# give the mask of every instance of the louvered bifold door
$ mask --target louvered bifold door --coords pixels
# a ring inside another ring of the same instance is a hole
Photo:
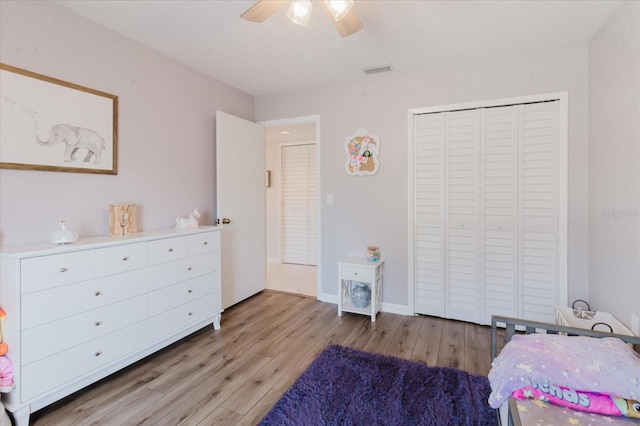
[[[559,114],[558,101],[520,105],[520,165],[522,177],[520,183],[520,237],[522,246],[520,280],[522,288],[521,307],[521,317],[528,319],[554,323],[554,311],[559,301],[559,198]]]
[[[447,318],[479,323],[481,297],[480,284],[480,199],[480,110],[474,110],[450,112],[446,113],[446,174],[445,193],[447,240],[446,249],[447,281],[445,298]]]
[[[290,145],[282,147],[282,259],[283,263],[308,264],[315,264],[316,252],[315,165],[315,147],[311,145]]]
[[[491,315],[518,316],[518,226],[518,184],[519,180],[518,145],[518,106],[482,109],[481,156],[481,193],[483,231],[482,244],[482,284],[483,289],[482,324],[491,324]]]
[[[445,317],[445,261],[444,190],[445,132],[445,113],[414,115],[414,197],[414,262],[415,308],[416,313]]]

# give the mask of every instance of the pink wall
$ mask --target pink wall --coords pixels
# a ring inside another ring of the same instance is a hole
[[[322,165],[321,170],[322,232],[322,293],[336,295],[337,260],[346,255],[364,256],[366,245],[378,245],[385,262],[383,301],[389,304],[406,305],[408,301],[407,161],[408,139],[407,110],[414,108],[563,91],[569,92],[569,260],[569,300],[586,297],[588,281],[587,122],[588,107],[587,84],[587,45],[582,45],[533,54],[527,54],[404,75],[391,74],[375,76],[364,82],[256,98],[256,119],[263,120],[321,114],[321,139],[318,143]],[[343,141],[361,126],[381,138],[380,167],[378,175],[366,177],[350,177],[345,173]],[[324,203],[327,194],[334,194],[334,204],[329,206]]]
[[[630,314],[640,315],[640,2],[626,2],[593,39],[589,46],[589,199],[590,265],[589,269],[590,285],[589,298],[595,308],[615,313],[619,320],[630,326]]]
[[[0,5],[0,62],[116,95],[119,99],[119,143],[118,176],[0,169],[0,244],[7,245],[48,240],[48,232],[56,228],[59,219],[66,218],[70,226],[82,236],[105,235],[108,230],[108,204],[113,203],[137,203],[139,228],[146,230],[174,227],[176,216],[184,216],[196,206],[203,212],[203,223],[211,224],[214,218],[215,196],[215,110],[221,110],[248,119],[253,119],[254,98],[249,95],[193,70],[72,13],[50,2],[2,1]]]

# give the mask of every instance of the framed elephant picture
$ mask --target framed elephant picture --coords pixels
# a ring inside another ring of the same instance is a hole
[[[117,120],[118,100],[117,96],[95,90],[4,64],[0,64],[0,156],[0,168],[42,170],[84,173],[117,174]]]

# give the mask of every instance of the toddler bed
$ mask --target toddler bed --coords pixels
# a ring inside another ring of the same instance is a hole
[[[632,344],[640,345],[640,337],[595,331],[560,325],[499,316],[492,316],[491,351],[492,367],[489,375],[492,391],[489,400],[491,407],[499,409],[499,425],[520,425],[520,414],[552,424],[564,415],[563,424],[587,424],[580,421],[595,418],[599,425],[606,420],[606,424],[640,425],[640,354],[632,349]],[[497,330],[499,326],[505,328],[505,344],[498,356],[499,337]]]

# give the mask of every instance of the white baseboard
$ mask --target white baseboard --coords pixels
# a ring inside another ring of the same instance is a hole
[[[407,316],[413,316],[414,313],[410,311],[408,306],[404,305],[392,304],[383,302],[381,310],[384,312],[402,315]],[[338,296],[333,294],[322,293],[317,296],[317,300],[328,303],[331,303],[337,305],[338,303]]]
[[[409,307],[405,305],[392,304],[383,302],[381,310],[384,312],[402,315],[407,316],[412,316],[415,314],[412,312],[410,312]]]
[[[317,300],[324,302],[331,303],[337,305],[338,303],[338,296],[332,294],[322,293],[317,296]]]

